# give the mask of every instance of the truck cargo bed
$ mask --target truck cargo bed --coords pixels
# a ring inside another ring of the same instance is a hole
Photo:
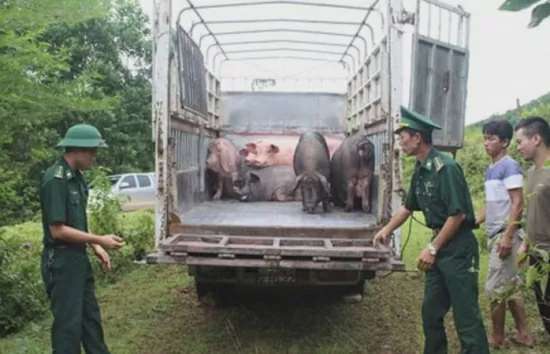
[[[182,217],[186,225],[229,225],[275,227],[293,227],[324,228],[328,227],[353,228],[371,226],[377,223],[374,215],[361,212],[346,212],[341,208],[332,208],[330,212],[324,213],[319,205],[317,214],[307,214],[302,211],[302,202],[255,202],[245,203],[232,200],[227,201],[211,201],[202,203],[191,210]]]
[[[337,207],[327,213],[309,214],[304,213],[300,202],[289,202],[285,203],[269,202],[241,203],[237,201],[213,201],[202,203],[183,215],[181,224],[171,226],[170,237],[160,242],[159,253],[150,257],[150,262],[173,263],[184,263],[194,266],[219,266],[300,269],[320,269],[367,271],[395,269],[396,265],[392,260],[392,253],[390,249],[380,249],[372,247],[370,240],[374,232],[378,230],[374,216],[360,212],[347,213]]]

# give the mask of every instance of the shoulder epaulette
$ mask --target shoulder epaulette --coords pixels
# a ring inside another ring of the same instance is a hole
[[[55,178],[62,179],[64,178],[64,170],[63,166],[57,166],[55,167],[54,176]]]
[[[433,160],[437,173],[438,172],[443,168],[444,164],[440,158],[441,157],[436,156]]]

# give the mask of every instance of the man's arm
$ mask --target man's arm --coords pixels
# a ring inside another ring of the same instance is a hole
[[[508,222],[506,228],[502,237],[499,243],[498,250],[499,256],[503,258],[507,257],[511,252],[513,244],[513,238],[517,230],[522,216],[523,208],[523,197],[522,188],[518,188],[514,189],[508,190],[511,202],[511,209]]]
[[[476,226],[478,226],[484,223],[486,218],[486,212],[485,207],[483,207],[478,211],[475,222]]]
[[[446,220],[443,226],[437,235],[432,242],[432,244],[435,248],[437,250],[441,249],[444,245],[448,243],[456,234],[465,218],[465,213],[460,213],[460,214],[449,216]]]
[[[81,244],[96,244],[109,249],[113,249],[121,247],[124,243],[121,238],[115,235],[108,235],[100,236],[85,232],[64,224],[58,223],[49,225],[50,232],[55,240],[59,240],[70,243]]]
[[[392,217],[390,221],[374,236],[373,240],[373,244],[377,245],[378,243],[387,244],[389,240],[388,240],[391,233],[405,222],[412,212],[408,209],[406,207],[402,206]]]
[[[466,217],[464,213],[459,213],[459,214],[448,217],[445,222],[438,234],[433,240],[431,244],[437,252],[455,236],[462,223]],[[435,262],[436,256],[431,254],[428,247],[421,251],[420,255],[417,260],[417,268],[422,271],[428,271]]]

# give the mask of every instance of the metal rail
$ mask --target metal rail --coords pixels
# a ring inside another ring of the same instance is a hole
[[[326,59],[317,58],[308,56],[301,56],[283,55],[278,56],[269,56],[247,57],[238,58],[224,59],[220,64],[220,71],[226,61],[247,61],[262,60],[285,59],[299,60],[312,61],[341,64],[349,73],[350,69],[345,61]]]
[[[341,59],[345,58],[344,57],[347,53],[350,47],[353,43],[356,37],[357,38],[358,37],[364,25],[370,29],[373,43],[374,46],[374,35],[373,30],[366,22],[374,7],[378,4],[379,0],[376,0],[375,2],[370,8],[365,15],[355,34],[351,40],[348,46],[342,55]],[[384,26],[384,22],[382,22],[382,27]],[[366,51],[365,54],[366,56]]]
[[[234,54],[247,53],[273,52],[282,51],[288,51],[310,53],[315,53],[333,55],[341,55],[341,53],[339,52],[320,50],[309,49],[289,48],[267,48],[265,49],[248,49],[242,50],[226,51],[226,53]],[[347,54],[343,57],[347,57],[351,58],[352,68],[353,73],[356,68],[355,58],[349,54]],[[219,52],[214,55],[213,60],[213,70],[215,71],[217,57],[222,53]],[[339,61],[343,61],[342,57]]]
[[[373,12],[379,14],[382,24],[384,28],[384,14],[375,7],[379,0],[375,0],[374,4],[370,6],[357,6],[327,3],[281,0],[277,0],[220,4],[194,5],[191,0],[187,0],[188,6],[182,9],[178,14],[176,23],[178,27],[181,26],[181,18],[184,13],[191,10],[196,14],[200,21],[191,24],[190,35],[192,38],[195,28],[199,25],[203,25],[209,34],[202,35],[199,40],[198,46],[202,49],[202,41],[207,37],[213,37],[215,44],[214,46],[218,47],[226,59],[229,59],[222,45],[217,37],[221,35],[252,33],[280,32],[283,31],[279,29],[271,30],[262,30],[249,32],[239,31],[220,33],[215,34],[208,25],[211,24],[236,23],[288,22],[305,23],[313,23],[343,25],[359,25],[359,28],[353,36],[349,35],[343,35],[340,33],[330,32],[299,30],[289,30],[285,29],[286,32],[303,33],[322,35],[338,35],[352,37],[352,39],[342,54],[342,60],[353,46],[353,43],[357,37],[363,42],[364,50],[364,56],[368,52],[366,39],[359,34],[362,28],[365,27],[369,29],[372,43],[375,44],[375,37],[373,28],[366,21],[367,17]],[[198,10],[229,8],[257,6],[262,6],[264,5],[285,5],[315,7],[367,11],[367,14],[362,22],[340,21],[305,20],[293,19],[267,19],[245,20],[205,21]]]
[[[177,21],[178,25],[180,22],[180,20],[183,13],[192,9],[202,10],[203,9],[212,9],[234,7],[246,7],[250,6],[273,5],[283,5],[304,6],[317,7],[334,8],[350,10],[359,10],[366,11],[373,8],[371,6],[367,7],[361,6],[344,5],[338,4],[320,3],[316,3],[300,1],[278,0],[272,0],[270,1],[262,1],[242,3],[218,4],[203,5],[183,8],[178,14]],[[383,22],[383,14],[380,10],[374,9],[374,11],[379,13]]]
[[[277,39],[273,40],[265,40],[245,41],[223,42],[221,44],[226,47],[229,46],[241,45],[252,44],[269,44],[273,43],[296,44],[300,44],[317,45],[331,47],[340,47],[344,48],[347,46],[346,44],[329,42],[316,41],[294,40]],[[208,64],[209,61],[211,49],[217,46],[215,43],[208,46],[206,52],[205,60]],[[358,59],[361,55],[360,49],[354,45],[350,46],[357,52]]]
[[[227,56],[223,48],[220,44],[216,36],[205,22],[201,15],[197,9],[190,0],[186,0],[189,5],[188,9],[192,9],[210,35],[211,35],[215,42],[218,46],[223,54],[227,59]],[[179,25],[179,15],[178,17],[178,27]]]
[[[283,32],[294,33],[311,34],[332,36],[339,37],[344,37],[349,38],[355,36],[351,34],[345,34],[338,32],[317,31],[298,29],[274,28],[276,29],[251,30],[235,31],[221,32],[217,33],[217,37],[223,36],[244,34],[255,33],[253,34],[264,33],[274,33]],[[202,49],[202,43],[205,38],[210,37],[210,34],[203,34],[199,39],[198,46]],[[357,37],[361,40],[363,44],[365,54],[367,51],[367,42],[365,38],[361,36]]]
[[[227,20],[205,21],[204,24],[213,25],[228,24],[235,24],[258,23],[280,22],[291,23],[299,23],[318,24],[341,25],[349,25],[358,26],[362,24],[362,22],[352,21],[335,21],[317,20],[299,19],[277,18],[271,19],[258,19],[236,20]],[[204,23],[201,22],[194,22],[190,28],[189,32],[191,37],[193,36],[195,29],[200,25]]]

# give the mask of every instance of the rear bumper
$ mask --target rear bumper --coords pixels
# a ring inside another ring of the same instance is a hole
[[[348,271],[367,272],[401,270],[404,264],[395,260],[391,248],[375,248],[370,245],[370,239],[347,239],[264,237],[209,235],[176,235],[165,240],[160,246],[157,252],[147,257],[148,263],[185,264],[192,267],[217,267],[319,270]]]

